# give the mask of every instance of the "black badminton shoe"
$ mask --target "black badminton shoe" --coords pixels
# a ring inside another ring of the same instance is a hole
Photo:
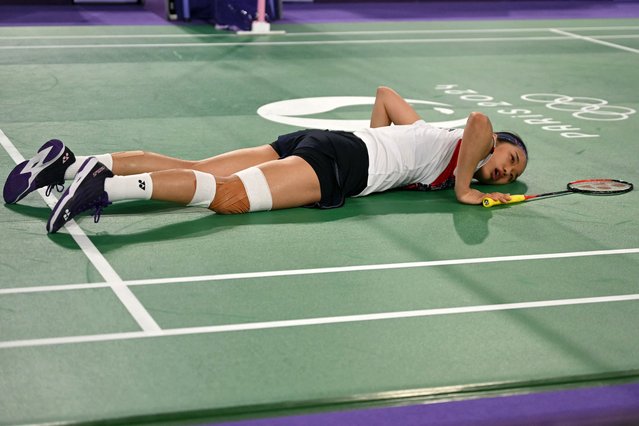
[[[79,214],[89,209],[93,209],[94,222],[98,223],[102,210],[106,207],[111,204],[105,191],[105,179],[114,176],[112,172],[103,164],[98,161],[95,157],[89,157],[82,164],[74,180],[71,184],[65,191],[53,210],[46,227],[49,233],[55,233],[69,221]]]
[[[59,140],[53,139],[42,145],[34,157],[19,164],[11,171],[5,183],[3,191],[3,195],[5,203],[10,204],[16,203],[30,193],[40,188],[48,186],[46,194],[49,195],[55,186],[60,193],[64,188],[64,174],[68,167],[75,161],[75,157],[72,151]]]

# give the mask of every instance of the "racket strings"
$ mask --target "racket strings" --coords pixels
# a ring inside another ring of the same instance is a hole
[[[630,191],[633,187],[633,185],[627,182],[618,180],[608,179],[594,179],[592,180],[584,180],[572,182],[568,185],[569,189],[580,192],[591,193],[610,194],[626,192]]]

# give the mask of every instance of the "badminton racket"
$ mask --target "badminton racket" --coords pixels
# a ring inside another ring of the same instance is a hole
[[[510,201],[503,203],[486,196],[482,200],[483,206],[488,208],[496,205],[517,203],[540,198],[553,197],[575,193],[579,193],[593,195],[614,195],[628,192],[633,189],[633,184],[622,180],[614,179],[588,179],[584,180],[579,180],[568,183],[566,190],[532,195],[519,194],[515,195],[511,195]]]

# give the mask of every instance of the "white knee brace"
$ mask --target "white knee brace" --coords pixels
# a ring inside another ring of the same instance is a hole
[[[234,174],[239,177],[246,191],[249,202],[249,212],[260,211],[272,210],[272,195],[267,181],[261,169],[257,167],[251,167]]]
[[[199,206],[208,208],[215,196],[216,192],[216,181],[214,176],[208,173],[192,170],[196,179],[196,186],[194,195],[188,206]]]

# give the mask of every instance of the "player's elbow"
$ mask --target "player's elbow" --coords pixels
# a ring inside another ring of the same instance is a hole
[[[468,121],[470,123],[475,123],[479,125],[485,125],[491,122],[490,121],[488,117],[488,116],[480,112],[471,112],[469,116]]]
[[[488,116],[480,112],[472,112],[469,116],[467,123],[466,128],[472,128],[479,131],[487,131],[492,133],[492,125]]]

